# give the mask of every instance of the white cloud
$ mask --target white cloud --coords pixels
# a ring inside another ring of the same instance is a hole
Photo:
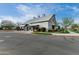
[[[16,7],[18,11],[19,11],[23,13],[31,14],[35,14],[39,15],[37,14],[49,13],[49,9],[53,11],[61,11],[65,9],[66,8],[60,7],[62,6],[54,5],[54,3],[51,7],[51,4],[45,4],[47,5],[42,4],[38,4],[31,6],[32,7],[25,5],[21,4]]]
[[[37,17],[38,15],[42,16],[42,14],[51,14],[49,10],[56,11],[61,11],[65,9],[66,8],[64,8],[60,6],[54,5],[53,3],[52,7],[50,4],[45,5],[43,4],[38,4],[30,6],[22,4],[19,5],[15,8],[23,15],[18,18],[19,19],[20,17],[20,21],[24,21],[23,22],[33,18],[33,17]]]
[[[31,9],[31,8],[25,5],[21,4],[16,7],[16,8],[21,11],[26,12],[26,11]]]
[[[0,16],[0,22],[3,20],[9,20],[15,23],[20,21],[21,22],[22,22],[20,18],[16,17],[8,16]]]
[[[72,7],[73,10],[77,12],[79,11],[79,8],[77,7]]]
[[[24,5],[20,4],[22,5],[19,5],[16,7],[18,11],[19,11],[25,14],[32,14],[36,15],[46,13],[48,13],[48,10],[44,7],[42,7],[42,4],[36,5],[29,7],[31,6]]]
[[[42,4],[35,5],[31,6],[31,7],[23,4],[19,4],[21,5],[16,6],[17,11],[18,11],[23,15],[14,17],[12,16],[0,16],[0,23],[2,19],[3,20],[10,20],[16,23],[17,22],[22,22],[22,23],[27,21],[28,20],[32,19],[33,17],[37,17],[39,15],[46,14],[50,14],[49,9],[56,11],[59,11],[57,12],[62,11],[66,9],[72,9],[74,11],[78,12],[79,10],[79,8],[75,6],[71,7],[71,6],[60,7],[62,6],[53,5],[52,6],[50,5],[46,5],[46,6]],[[75,18],[75,23],[79,23],[79,18]],[[74,14],[74,13],[73,12],[73,14]]]
[[[15,23],[19,22],[23,23],[30,19],[32,19],[34,15],[30,14],[32,15],[28,14],[30,15],[25,15],[16,17],[10,16],[0,16],[0,22],[3,20],[9,20]]]
[[[79,18],[75,18],[74,21],[74,22],[79,24]]]
[[[70,9],[76,12],[78,12],[79,10],[79,8],[76,6],[71,6],[67,5],[66,8]]]
[[[33,17],[37,17],[39,15],[45,14],[49,14],[48,10],[46,8],[42,7],[41,8],[42,4],[40,4],[32,6],[31,7],[26,5],[21,4],[17,6],[16,9],[23,15],[19,17],[20,19],[25,21],[33,18]]]

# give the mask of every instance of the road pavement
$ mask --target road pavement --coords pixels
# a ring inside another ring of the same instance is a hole
[[[50,35],[42,35],[30,34],[26,34],[15,32],[10,31],[12,32],[7,32],[3,31],[1,32],[0,33],[0,55],[79,55],[79,37],[64,36],[60,36]]]

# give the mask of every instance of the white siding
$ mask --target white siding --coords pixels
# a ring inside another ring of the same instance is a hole
[[[56,25],[54,21],[52,20],[54,19],[50,19],[48,23],[48,29],[51,30],[52,30],[52,25]]]
[[[30,24],[31,26],[38,25],[41,27],[46,27],[44,28],[48,29],[48,22],[42,22],[40,23]]]
[[[50,22],[48,22],[48,29],[51,30],[52,28],[52,23]]]

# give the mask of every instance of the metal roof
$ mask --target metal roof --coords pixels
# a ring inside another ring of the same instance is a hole
[[[50,18],[54,15],[49,14],[51,15],[47,15],[39,18],[33,19],[27,21],[26,24],[34,23],[37,22],[46,21],[50,20]]]

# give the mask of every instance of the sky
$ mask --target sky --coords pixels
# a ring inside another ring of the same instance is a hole
[[[72,17],[76,23],[79,23],[79,4],[75,3],[0,3],[0,22],[3,20],[10,20],[14,22],[22,22],[23,23],[27,21],[28,20],[32,19],[33,17],[37,17],[38,15],[42,16],[42,14],[47,14],[45,15],[54,14],[56,15],[56,18],[57,22],[61,22],[62,20],[62,18],[67,17]]]

